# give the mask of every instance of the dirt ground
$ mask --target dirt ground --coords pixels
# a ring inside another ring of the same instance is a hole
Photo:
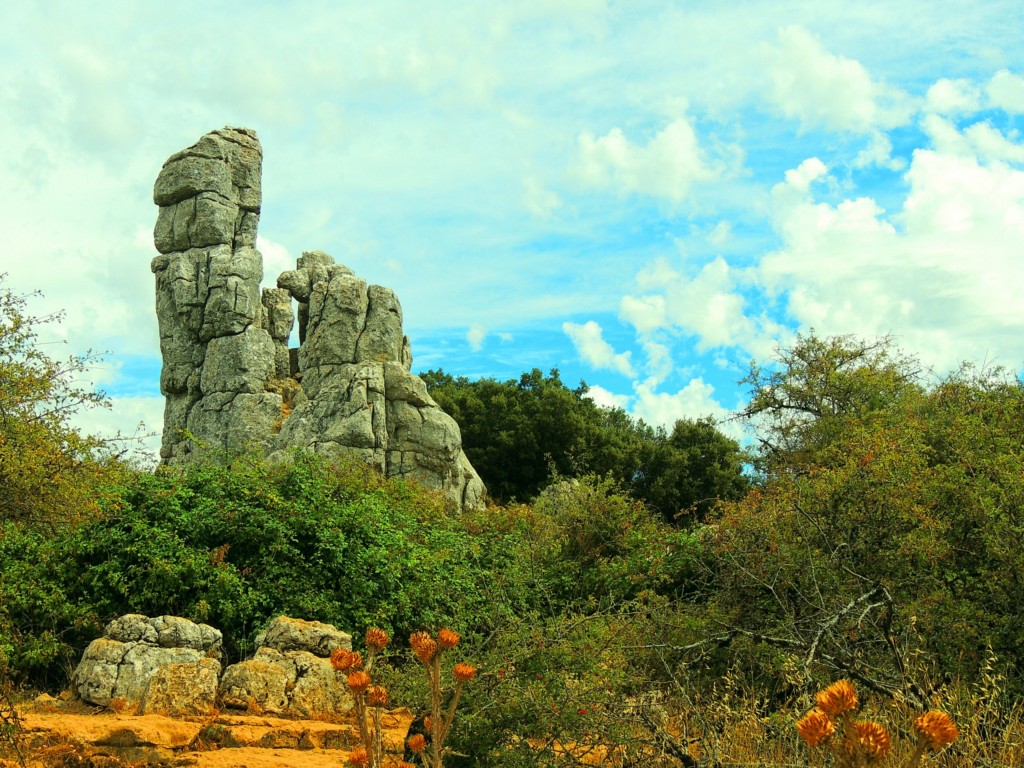
[[[137,715],[98,710],[48,697],[42,697],[20,707],[22,747],[29,766],[64,766],[68,768],[109,768],[153,766],[195,766],[199,768],[315,768],[344,765],[350,751],[361,744],[354,719],[335,717],[307,720],[229,712],[213,713],[205,718],[175,719],[158,715]],[[394,763],[400,759],[412,713],[405,708],[386,712],[381,720],[384,746]],[[12,753],[0,760],[0,768],[18,765]]]

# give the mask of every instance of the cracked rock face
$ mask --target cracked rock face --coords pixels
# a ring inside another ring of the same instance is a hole
[[[484,486],[462,450],[460,428],[430,397],[423,382],[410,372],[412,357],[408,338],[403,334],[401,305],[391,289],[367,283],[323,251],[304,251],[295,268],[277,278],[277,288],[259,289],[263,275],[262,258],[255,245],[261,200],[260,177],[262,150],[254,131],[227,127],[209,134],[165,162],[154,187],[154,201],[160,208],[153,239],[160,254],[153,261],[163,364],[160,389],[166,398],[161,462],[176,464],[258,450],[274,460],[286,460],[289,449],[299,447],[330,456],[357,455],[389,476],[409,477],[443,493],[460,509],[483,507]],[[299,347],[290,349],[287,344],[297,317]]]
[[[83,701],[101,706],[109,706],[112,700],[120,700],[131,707],[145,707],[148,699],[150,708],[178,708],[205,711],[212,708],[220,664],[215,657],[220,655],[221,633],[209,625],[196,624],[180,617],[166,616],[151,618],[130,613],[115,620],[105,627],[104,636],[90,643],[72,677],[72,687]],[[151,694],[151,681],[159,674],[161,680],[177,677],[186,679],[186,684],[170,687],[157,685]],[[186,702],[172,695],[174,690],[195,689]],[[207,698],[196,699],[195,690],[208,692]],[[152,698],[160,690],[159,704]]]

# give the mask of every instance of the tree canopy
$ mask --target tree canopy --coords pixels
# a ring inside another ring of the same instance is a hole
[[[460,424],[464,450],[495,499],[529,501],[556,477],[577,477],[588,474],[609,476],[671,521],[681,512],[693,511],[704,516],[718,498],[739,499],[748,487],[743,471],[743,455],[737,443],[721,433],[710,419],[676,421],[670,434],[631,417],[621,408],[603,408],[587,397],[586,383],[572,389],[563,383],[556,368],[546,376],[537,368],[515,380],[456,378],[440,370],[421,373],[433,398]]]
[[[1021,575],[1024,569],[1024,389],[1018,379],[999,370],[977,371],[967,367],[943,379],[929,382],[916,360],[900,353],[888,338],[869,343],[846,337],[822,339],[809,335],[781,352],[770,374],[755,366],[749,380],[755,386],[747,415],[755,420],[765,451],[763,484],[740,501],[725,506],[713,525],[703,531],[715,553],[718,591],[714,601],[730,625],[769,635],[802,650],[803,658],[873,682],[882,690],[907,690],[909,648],[922,647],[944,673],[973,673],[989,645],[1002,658],[1019,663],[1024,634],[1020,619]]]

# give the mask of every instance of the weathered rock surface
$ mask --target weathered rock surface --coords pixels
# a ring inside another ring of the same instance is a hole
[[[305,651],[320,657],[329,657],[336,648],[352,649],[351,635],[339,630],[330,624],[281,616],[274,619],[266,629],[257,635],[255,641],[257,648],[266,647],[282,652],[295,651]]]
[[[167,616],[152,618],[131,614],[113,620],[105,629],[104,636],[93,641],[86,649],[72,676],[72,689],[84,701],[101,706],[109,706],[112,701],[119,700],[132,709],[141,707],[152,679],[163,668],[174,665],[198,665],[192,668],[200,677],[195,681],[198,688],[212,669],[214,681],[219,674],[220,664],[213,656],[219,656],[222,637],[219,631],[206,625],[198,625],[179,617]],[[214,703],[212,694],[206,704],[194,704],[209,710]],[[179,675],[188,673],[187,669],[175,672]]]
[[[211,658],[202,658],[195,662],[162,666],[151,677],[143,695],[139,709],[140,714],[158,714],[173,717],[206,716],[212,712],[215,704],[221,667],[220,663]]]
[[[252,659],[229,666],[224,672],[219,688],[220,700],[225,707],[276,714],[295,714],[309,717],[321,714],[347,712],[354,705],[346,687],[336,677],[335,671],[328,660],[306,651],[283,651],[261,646]]]
[[[462,450],[460,428],[430,397],[422,380],[411,373],[412,353],[403,329],[401,305],[392,290],[367,283],[323,251],[305,251],[294,269],[281,274],[275,287],[260,292],[263,259],[254,246],[261,202],[260,181],[262,150],[253,131],[226,127],[167,160],[154,186],[154,201],[161,207],[153,237],[160,254],[153,261],[163,362],[161,389],[166,398],[161,460],[172,464],[260,449],[275,460],[286,460],[289,448],[300,447],[330,456],[357,455],[389,476],[409,477],[442,492],[459,508],[479,508],[483,505],[484,486]],[[300,346],[295,350],[287,347],[296,316]]]

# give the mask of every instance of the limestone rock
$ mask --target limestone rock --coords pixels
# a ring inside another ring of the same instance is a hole
[[[307,651],[279,651],[273,648],[260,647],[252,659],[228,666],[220,682],[219,695],[224,706],[239,709],[254,709],[271,714],[296,714],[308,716],[324,713],[342,713],[352,708],[352,699],[342,682],[338,680],[330,662]]]
[[[172,717],[205,716],[214,710],[221,667],[219,662],[211,658],[202,658],[195,662],[162,666],[151,677],[141,699],[139,714],[160,714]]]
[[[462,450],[459,428],[431,399],[423,382],[411,373],[412,355],[399,301],[391,289],[367,283],[323,251],[304,251],[295,268],[277,277],[277,287],[260,291],[264,265],[255,245],[261,199],[262,150],[254,132],[239,128],[226,128],[207,135],[167,160],[154,185],[154,200],[160,208],[153,237],[160,255],[152,260],[163,364],[160,385],[166,398],[161,456],[164,463],[175,464],[257,450],[275,460],[285,460],[294,446],[330,456],[356,455],[388,475],[411,478],[445,494],[454,507],[482,508],[485,488]],[[290,350],[287,344],[297,317],[299,348]]]
[[[219,631],[206,625],[198,625],[180,617],[166,616],[151,618],[130,614],[114,620],[105,629],[104,636],[93,641],[86,649],[72,676],[72,688],[83,701],[106,707],[114,700],[121,700],[132,708],[140,705],[150,680],[160,669],[169,665],[194,663],[210,656],[219,656],[222,637]],[[211,658],[218,668],[220,663]]]
[[[352,649],[351,635],[341,631],[330,624],[281,616],[274,619],[264,631],[258,634],[255,640],[257,647],[265,647],[284,652],[291,651],[305,651],[320,657],[329,657],[334,650],[341,648],[348,650]]]

